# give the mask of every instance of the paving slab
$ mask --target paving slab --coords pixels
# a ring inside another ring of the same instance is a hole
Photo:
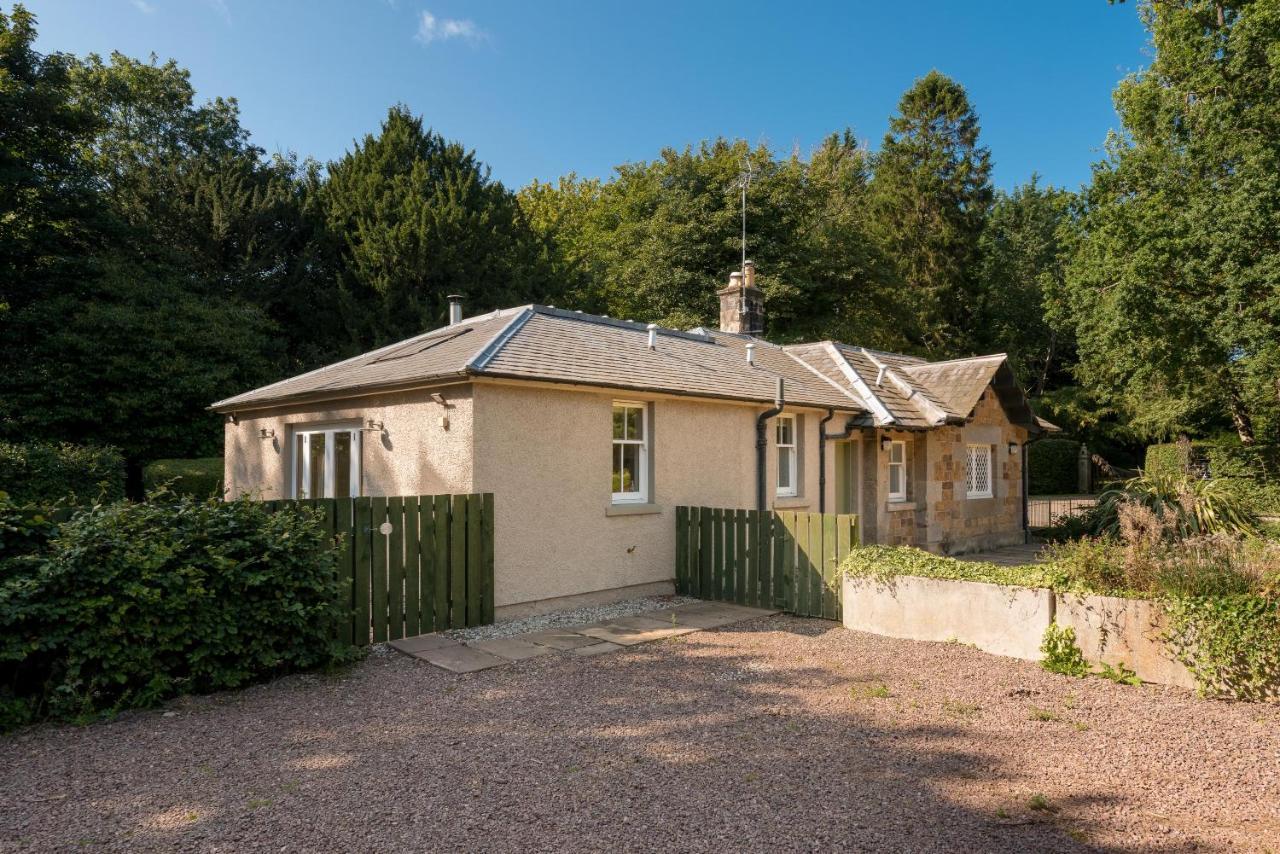
[[[569,650],[588,645],[598,643],[598,640],[567,629],[549,629],[516,636],[521,640],[553,649],[562,650]]]
[[[452,646],[436,648],[415,653],[415,657],[426,661],[438,667],[456,673],[469,673],[509,663],[508,659],[502,658],[479,649],[461,644],[456,644]]]
[[[574,629],[581,634],[625,646],[630,646],[696,631],[696,627],[679,627],[660,621],[637,617],[627,617]]]
[[[530,642],[522,636],[468,642],[469,647],[512,661],[516,661],[552,653],[554,651],[549,647]]]
[[[676,625],[690,626],[699,629],[710,629],[780,613],[775,610],[753,608],[726,603],[708,602],[682,606],[672,609],[676,616]]]
[[[577,647],[571,650],[572,654],[583,656],[593,656],[618,650],[624,647],[621,645],[609,642],[601,642],[597,641],[588,645]]]
[[[434,633],[390,641],[389,645],[395,649],[410,655],[424,651],[458,645],[458,641]]]

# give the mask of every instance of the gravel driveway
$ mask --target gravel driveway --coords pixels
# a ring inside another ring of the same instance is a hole
[[[962,646],[899,641],[844,630],[832,623],[779,616],[588,658],[548,656],[470,675],[453,675],[399,655],[377,655],[338,676],[298,676],[237,693],[194,699],[85,728],[41,727],[0,739],[0,845],[6,850],[198,850],[794,851],[876,850],[945,851],[1280,849],[1280,708],[1203,701],[1175,689],[1056,677],[1029,663],[993,657]]]

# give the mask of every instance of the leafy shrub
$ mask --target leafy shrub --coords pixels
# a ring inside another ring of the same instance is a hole
[[[123,457],[116,449],[110,447],[39,442],[23,443],[0,442],[0,488],[8,493],[14,502],[21,504],[51,505],[60,502],[112,501],[125,497],[125,473]]]
[[[1148,474],[1176,477],[1187,473],[1187,462],[1184,451],[1177,442],[1147,446],[1144,464],[1144,471]]]
[[[1220,533],[1252,533],[1256,531],[1256,519],[1244,502],[1219,479],[1201,479],[1184,474],[1176,475],[1147,472],[1101,494],[1092,514],[1096,534],[1110,536],[1119,535],[1122,519],[1121,508],[1136,506],[1144,508],[1175,538]]]
[[[1252,700],[1273,700],[1280,697],[1280,596],[1247,593],[1229,596],[1201,596],[1179,597],[1165,602],[1163,606],[1169,622],[1169,628],[1164,640],[1175,655],[1194,675],[1202,693]]]
[[[5,569],[6,562],[27,555],[37,553],[43,550],[56,528],[51,518],[44,512],[31,508],[18,507],[5,492],[0,491],[0,580],[7,576]]]
[[[223,495],[224,462],[222,457],[156,460],[143,468],[143,486],[146,491],[151,491],[163,486],[178,494],[204,498]]]
[[[1089,674],[1090,667],[1078,645],[1075,630],[1070,627],[1063,628],[1052,622],[1045,631],[1040,649],[1044,657],[1041,662],[1042,667],[1051,672],[1076,677],[1083,677]]]
[[[1059,580],[1046,565],[1010,567],[984,562],[964,561],[927,552],[917,548],[869,545],[853,547],[840,567],[843,573],[853,577],[868,577],[887,582],[898,576],[908,576],[1034,587],[1054,587]]]
[[[1211,439],[1153,445],[1146,449],[1145,469],[1147,473],[1176,477],[1188,473],[1197,459],[1204,462],[1209,476],[1220,481],[1254,513],[1280,513],[1280,446],[1272,444],[1243,445],[1233,433]]]
[[[176,694],[232,688],[284,672],[329,664],[350,654],[334,640],[338,612],[334,553],[313,510],[291,507],[272,514],[260,503],[181,497],[159,492],[146,503],[117,502],[84,510],[60,527],[44,552],[5,560],[0,588],[0,704],[9,725],[46,716],[77,719],[103,712],[150,705]]]
[[[1078,441],[1062,438],[1049,438],[1033,442],[1027,446],[1028,463],[1029,495],[1072,494],[1078,492],[1078,456],[1081,445]]]

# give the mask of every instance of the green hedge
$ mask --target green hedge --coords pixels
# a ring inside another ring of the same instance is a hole
[[[224,462],[222,457],[155,460],[143,469],[143,487],[148,492],[167,485],[170,490],[178,494],[189,495],[200,498],[223,495]]]
[[[123,457],[116,449],[109,447],[42,442],[16,443],[0,441],[0,488],[19,504],[49,505],[60,502],[68,503],[118,500],[125,495],[125,469]]]
[[[233,688],[282,673],[329,664],[353,654],[336,641],[337,593],[334,551],[313,510],[290,507],[271,514],[261,503],[180,497],[160,493],[147,503],[118,502],[82,510],[55,530],[21,531],[32,519],[0,499],[0,530],[8,532],[0,553],[0,729],[48,717],[79,720],[127,708],[152,705],[176,694]]]
[[[1035,441],[1028,445],[1029,495],[1052,495],[1073,494],[1078,491],[1078,457],[1081,444],[1077,441],[1063,438],[1051,438]]]
[[[1280,446],[1274,444],[1242,445],[1234,434],[1190,442],[1190,450],[1195,457],[1207,460],[1210,476],[1227,482],[1233,492],[1243,500],[1253,513],[1280,514]],[[1148,472],[1181,474],[1185,464],[1184,453],[1175,442],[1149,446],[1146,451],[1144,468]]]

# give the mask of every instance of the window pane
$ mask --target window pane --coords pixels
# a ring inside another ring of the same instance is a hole
[[[307,497],[312,498],[327,497],[324,490],[326,447],[326,435],[322,433],[309,434],[310,477],[307,487]]]
[[[626,438],[633,440],[643,440],[643,413],[641,408],[637,407],[628,407],[626,410]]]
[[[624,433],[624,419],[625,411],[623,407],[614,406],[613,409],[613,439],[621,439],[625,438]]]
[[[305,434],[299,434],[295,436],[295,462],[294,483],[295,497],[300,498],[305,498],[307,485],[304,481],[304,470],[303,466],[304,456],[304,442],[307,440]]]
[[[778,421],[777,428],[777,443],[780,445],[794,445],[794,420],[790,418],[782,418]]]
[[[791,449],[785,449],[779,452],[778,459],[777,482],[779,489],[791,489],[793,482],[793,458]]]
[[[352,434],[348,432],[339,432],[334,435],[334,495],[325,497],[348,497],[353,495],[351,481]]]
[[[905,444],[896,442],[891,445],[890,453],[891,457],[891,461],[896,463],[904,461]]]
[[[897,465],[891,465],[889,471],[890,482],[889,487],[891,494],[900,495],[903,493],[902,477],[902,468]]]
[[[631,444],[618,445],[618,468],[615,472],[614,481],[614,492],[619,493],[640,493],[640,446]]]

